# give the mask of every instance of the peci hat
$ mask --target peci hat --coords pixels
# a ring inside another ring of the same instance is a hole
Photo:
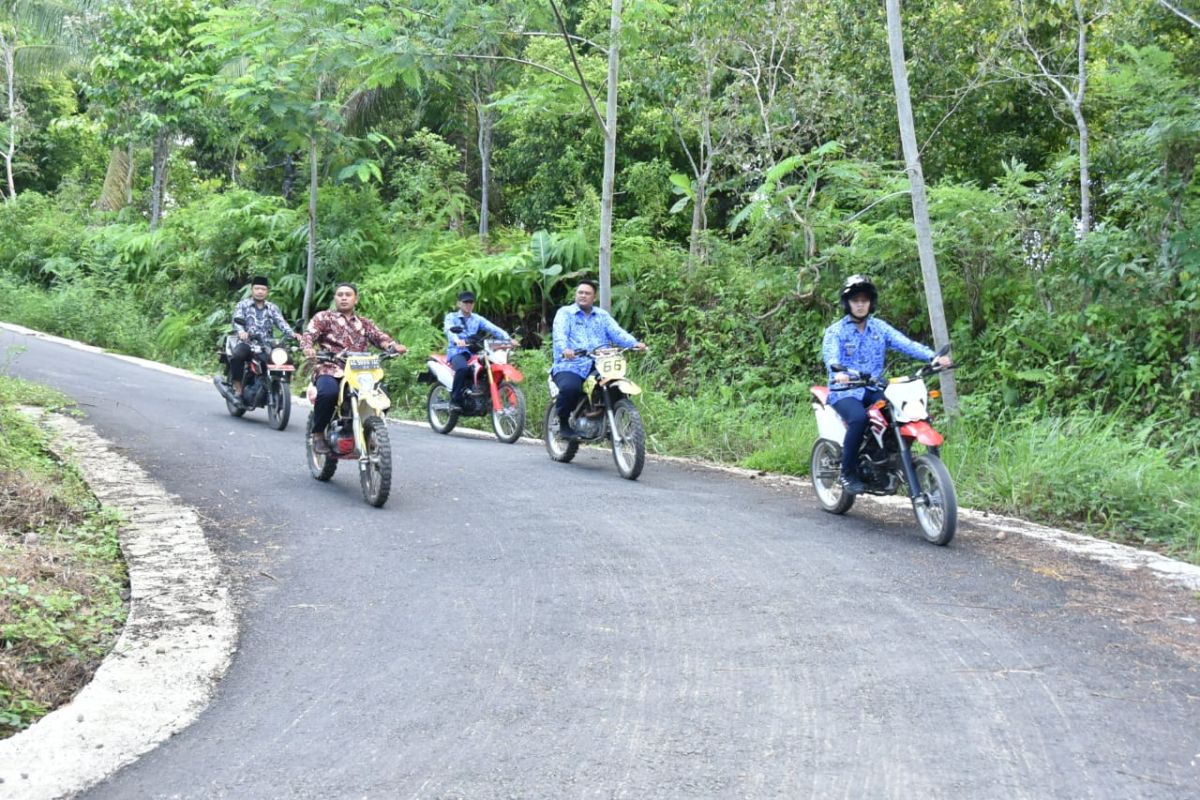
[[[461,302],[473,302],[477,299],[474,293],[470,291],[463,291],[458,294],[457,300]]]
[[[261,276],[256,276],[251,279],[250,283],[251,287],[260,285],[269,288],[269,282],[267,277],[259,275]]]

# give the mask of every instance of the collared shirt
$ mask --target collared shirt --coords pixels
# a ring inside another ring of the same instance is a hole
[[[469,348],[459,346],[455,344],[455,339],[467,340],[481,329],[498,339],[509,341],[510,337],[507,333],[480,315],[473,313],[468,316],[461,311],[453,311],[446,314],[444,318],[443,329],[448,341],[447,354],[450,359],[461,353],[469,353]],[[450,328],[458,326],[464,329],[459,333],[453,333]]]
[[[888,349],[897,350],[915,359],[932,360],[934,351],[919,343],[912,341],[887,323],[874,317],[869,317],[864,329],[860,332],[852,317],[847,315],[826,328],[821,356],[828,369],[831,389],[828,401],[830,405],[847,398],[862,399],[866,389],[858,388],[834,391],[832,387],[834,371],[831,365],[838,364],[848,369],[869,373],[873,377],[884,380],[885,356]]]
[[[302,347],[330,351],[336,353],[346,350],[353,352],[367,352],[371,343],[384,351],[396,345],[392,338],[384,333],[370,319],[353,314],[346,316],[336,310],[326,310],[318,313],[311,318],[301,340]],[[313,362],[313,378],[323,375],[334,375],[340,368],[337,364],[326,362]]]
[[[264,301],[261,307],[251,298],[247,298],[240,301],[235,307],[234,318],[243,318],[247,322],[244,326],[234,323],[235,330],[239,332],[246,331],[252,336],[257,336],[264,339],[272,337],[273,330],[277,327],[288,334],[284,338],[290,337],[293,333],[291,328],[276,305],[268,301]]]
[[[566,371],[575,373],[585,378],[591,371],[593,359],[579,356],[571,360],[564,359],[562,355],[564,350],[570,349],[578,353],[614,344],[624,347],[632,347],[637,344],[637,340],[617,324],[609,313],[598,307],[593,307],[590,314],[585,314],[576,303],[559,309],[554,320],[552,333],[554,362],[551,371],[551,375]]]

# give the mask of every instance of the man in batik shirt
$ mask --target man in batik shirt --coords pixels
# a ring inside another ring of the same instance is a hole
[[[597,283],[586,278],[578,284],[575,294],[575,303],[559,309],[554,319],[552,332],[554,363],[551,370],[551,377],[558,389],[556,408],[560,424],[559,437],[565,439],[579,439],[578,434],[569,426],[569,417],[581,397],[583,383],[591,371],[593,359],[583,353],[614,344],[643,352],[647,347],[618,325],[608,312],[594,306],[597,293]]]
[[[346,352],[366,352],[372,344],[381,349],[396,353],[404,353],[408,350],[382,331],[370,320],[355,313],[358,297],[357,287],[350,283],[341,283],[336,286],[334,297],[334,309],[320,312],[313,316],[301,338],[305,356],[312,361],[318,349],[335,353]],[[313,451],[319,454],[328,454],[330,450],[325,431],[334,415],[342,365],[329,362],[312,362],[313,380],[317,393],[313,413]]]
[[[234,395],[240,402],[243,385],[244,366],[251,355],[250,338],[270,339],[275,328],[279,328],[286,338],[295,338],[294,334],[277,305],[267,300],[269,286],[267,277],[257,276],[251,279],[251,296],[240,301],[235,308],[233,327],[240,340],[229,357],[230,376]]]

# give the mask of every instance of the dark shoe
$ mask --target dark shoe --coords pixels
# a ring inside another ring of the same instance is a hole
[[[848,492],[856,495],[865,492],[866,488],[863,482],[857,476],[844,474],[838,477],[839,484]]]
[[[224,399],[233,404],[238,408],[242,408],[243,404],[240,398],[233,393],[229,385],[224,380],[222,376],[214,376],[213,381],[215,386]]]
[[[313,453],[320,455],[327,455],[331,453],[331,449],[324,433],[314,433],[312,439]]]
[[[558,434],[558,438],[567,441],[579,441],[583,438],[581,435],[568,425],[560,425]]]

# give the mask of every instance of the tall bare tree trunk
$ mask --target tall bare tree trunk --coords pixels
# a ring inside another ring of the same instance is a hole
[[[134,159],[134,145],[132,135],[127,142],[127,150],[126,155],[128,164],[128,168],[126,173],[125,192],[125,207],[131,206],[133,201],[133,185],[135,164]]]
[[[940,347],[950,342],[949,338],[935,257],[924,181],[911,106],[908,77],[904,55],[899,0],[886,0],[887,10],[889,46],[902,146],[911,187],[911,194],[918,249],[924,280],[925,292],[936,345]],[[952,371],[941,375],[941,387],[947,411],[952,414],[957,412],[957,393]]]
[[[17,104],[15,92],[14,66],[15,62],[15,50],[4,37],[0,36],[0,47],[3,51],[3,63],[5,72],[6,88],[8,135],[3,154],[5,166],[7,189],[6,199],[14,199],[16,195],[15,186],[12,169],[12,164],[15,154],[17,134]]]
[[[310,185],[309,190],[306,277],[305,289],[302,312],[303,319],[306,325],[310,317],[311,302],[315,289],[316,235],[318,178],[318,150],[315,132],[310,138]]]
[[[153,147],[153,165],[150,230],[156,230],[162,216],[167,180],[167,167],[170,150],[170,132],[164,128],[159,131],[155,136]]]
[[[619,59],[619,42],[622,7],[622,0],[612,0],[609,51],[604,163],[603,167],[599,254],[600,306],[606,311],[611,309],[611,278],[613,209],[617,131],[617,110]]]
[[[481,241],[486,241],[489,235],[491,163],[493,151],[493,132],[495,124],[495,112],[487,107],[488,99],[494,89],[490,74],[489,79],[482,87],[477,76],[473,80],[473,98],[476,110],[478,130],[477,143],[480,159],[480,192],[481,196],[479,226],[479,234]]]

